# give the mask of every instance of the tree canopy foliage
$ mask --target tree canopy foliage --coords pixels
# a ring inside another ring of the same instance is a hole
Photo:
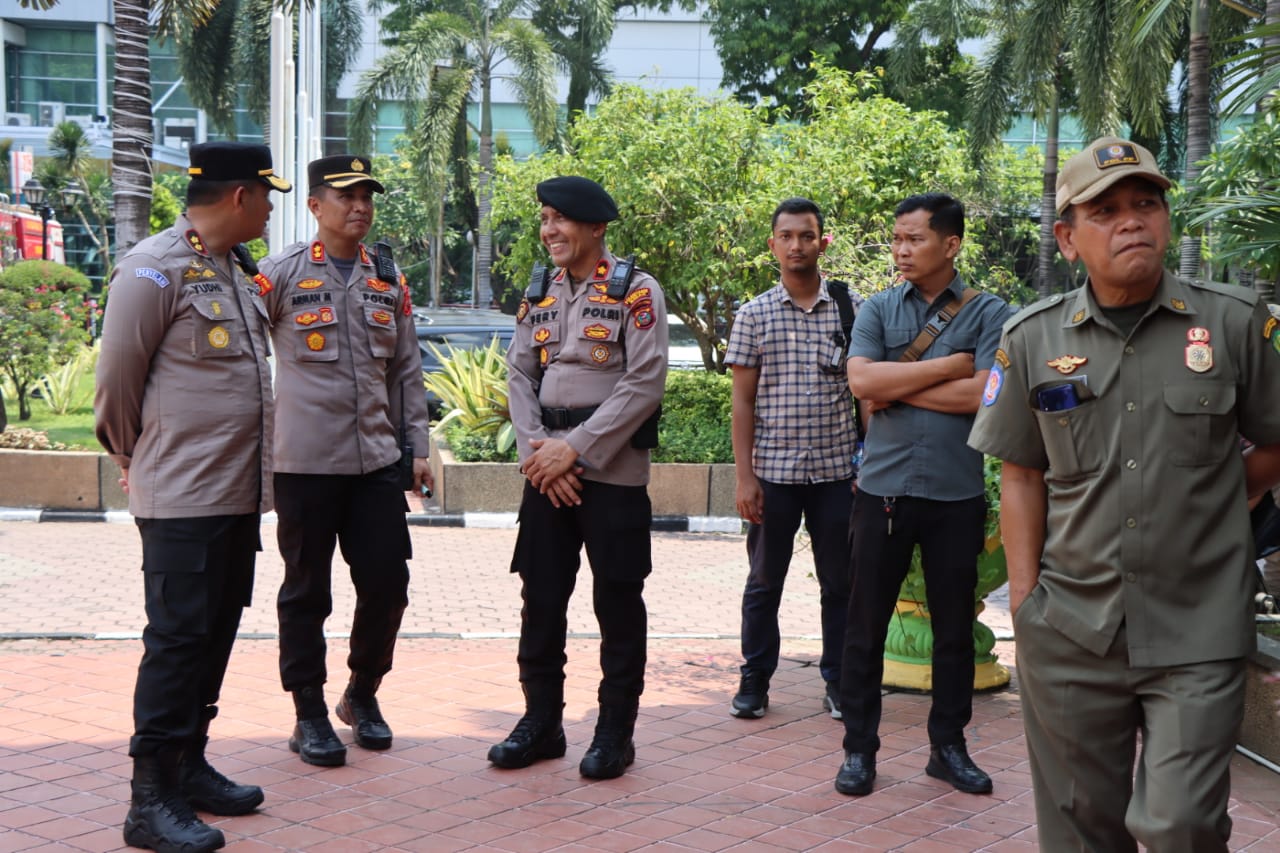
[[[37,379],[52,368],[68,361],[88,340],[86,325],[86,298],[90,282],[83,274],[62,264],[40,260],[30,260],[13,264],[0,273],[0,368],[7,376],[16,392],[20,420],[30,419],[31,415],[28,393]]]
[[[519,221],[516,240],[504,263],[513,280],[525,282],[532,265],[546,258],[539,241],[534,183],[554,174],[581,174],[601,182],[618,202],[623,217],[609,227],[609,245],[616,254],[636,254],[638,265],[653,272],[663,285],[669,310],[680,317],[699,340],[708,369],[723,370],[723,351],[738,303],[774,285],[777,275],[767,245],[772,211],[780,199],[798,195],[810,197],[823,209],[834,241],[824,263],[826,271],[865,292],[878,290],[893,280],[886,238],[893,208],[907,195],[934,190],[950,192],[967,201],[978,218],[1024,219],[1034,208],[1036,162],[1024,163],[1016,189],[999,198],[979,199],[971,193],[974,182],[963,155],[963,143],[936,113],[915,112],[881,94],[877,76],[868,73],[848,74],[820,61],[803,93],[808,122],[775,124],[769,107],[700,96],[690,90],[645,91],[637,87],[621,87],[570,130],[571,153],[549,153],[519,163],[507,157],[498,162],[494,214],[497,219]],[[982,246],[970,245],[964,258],[981,281],[988,258]]]

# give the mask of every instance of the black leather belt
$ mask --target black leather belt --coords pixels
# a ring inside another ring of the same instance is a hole
[[[580,408],[576,409],[566,408],[551,408],[543,407],[541,415],[541,420],[544,427],[555,430],[570,429],[585,422],[594,414],[598,407]]]

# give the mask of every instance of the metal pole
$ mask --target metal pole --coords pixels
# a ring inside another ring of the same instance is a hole
[[[47,261],[48,259],[48,231],[47,227],[52,211],[49,205],[45,204],[41,208],[40,212],[42,224],[42,246],[41,259]]]

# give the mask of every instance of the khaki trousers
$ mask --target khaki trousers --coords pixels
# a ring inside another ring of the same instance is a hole
[[[1232,823],[1227,813],[1230,788],[1229,768],[1244,710],[1244,661],[1239,659],[1156,668],[1130,667],[1123,626],[1105,657],[1093,655],[1044,622],[1041,600],[1045,590],[1038,586],[1018,611],[1014,620],[1019,687],[1035,794],[1040,849],[1049,853],[1061,851],[1136,851],[1138,842],[1154,853],[1226,851]],[[1140,734],[1142,750],[1134,766]]]

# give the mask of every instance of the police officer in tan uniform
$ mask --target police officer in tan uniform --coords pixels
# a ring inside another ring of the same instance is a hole
[[[95,409],[98,440],[119,466],[142,542],[147,623],[134,697],[132,804],[124,825],[124,841],[134,847],[191,851],[216,850],[224,845],[223,833],[199,821],[192,807],[220,815],[247,814],[263,801],[263,791],[257,786],[237,785],[209,766],[203,753],[242,609],[250,602],[261,513],[271,508],[271,448],[272,411],[266,313],[261,297],[272,290],[239,243],[261,236],[272,208],[269,190],[289,191],[291,184],[274,175],[268,146],[218,142],[191,146],[187,211],[171,228],[142,241],[122,259],[112,274],[97,369]]]
[[[277,351],[275,473],[278,544],[287,568],[277,604],[280,627],[280,671],[284,689],[293,693],[297,722],[288,744],[307,764],[341,766],[347,753],[329,721],[323,688],[326,679],[324,623],[332,609],[331,567],[335,544],[339,544],[357,593],[348,660],[350,679],[335,712],[350,727],[357,745],[372,750],[388,750],[393,738],[374,694],[392,665],[394,645],[407,601],[411,547],[405,515],[408,508],[396,465],[401,458],[400,430],[412,446],[413,488],[433,485],[427,458],[429,420],[408,287],[386,257],[380,275],[373,253],[362,242],[374,219],[374,193],[384,193],[367,158],[341,154],[310,162],[308,206],[318,225],[314,241],[294,243],[263,261],[263,269],[277,286],[265,299]]]
[[[1229,764],[1244,710],[1244,658],[1255,646],[1252,596],[1256,579],[1246,501],[1280,480],[1280,327],[1249,288],[1184,280],[1161,268],[1172,231],[1164,192],[1170,185],[1146,148],[1108,136],[1095,141],[1067,162],[1058,176],[1056,237],[1065,259],[1082,261],[1089,277],[1083,288],[1036,303],[1008,321],[970,440],[971,446],[1004,459],[1001,512],[1017,647],[1017,667],[1036,802],[1040,848],[1049,851],[1225,851],[1229,835]],[[1242,456],[1238,434],[1258,445]],[[1138,732],[1143,746],[1134,771]]]
[[[521,470],[527,478],[520,510],[520,527],[511,569],[521,575],[523,607],[517,665],[527,711],[506,740],[491,747],[487,758],[498,767],[515,768],[566,754],[566,741],[562,725],[567,606],[574,588],[583,544],[593,573],[593,607],[601,627],[599,713],[594,738],[579,766],[582,776],[613,779],[634,761],[633,733],[644,683],[647,615],[641,592],[650,569],[649,448],[656,445],[656,418],[665,385],[668,337],[664,297],[656,279],[611,254],[604,244],[607,223],[619,217],[615,202],[600,185],[583,177],[563,176],[540,182],[541,238],[557,268],[536,279],[518,311],[516,333],[508,353],[510,410],[517,437]]]

